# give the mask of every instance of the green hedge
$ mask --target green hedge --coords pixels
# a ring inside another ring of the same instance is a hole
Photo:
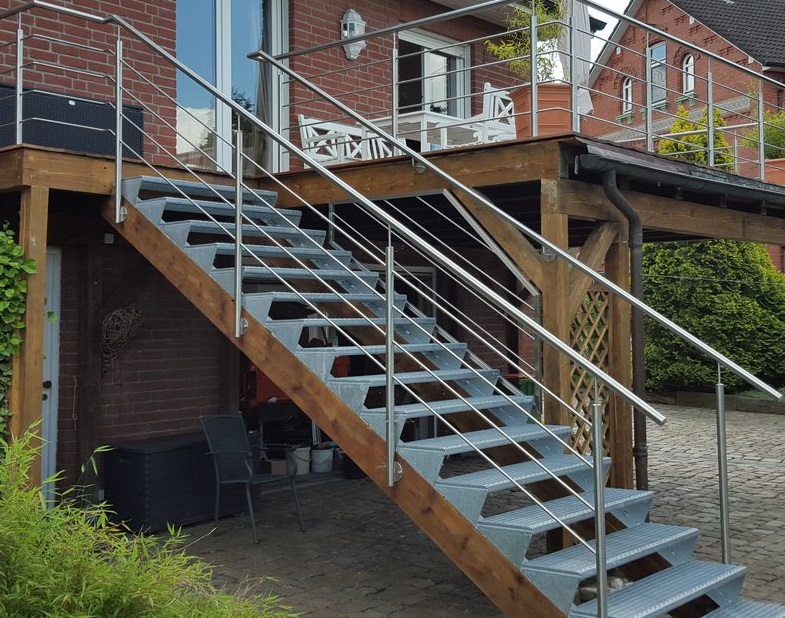
[[[644,246],[644,294],[647,303],[757,376],[777,386],[785,384],[785,277],[775,269],[764,246],[758,244],[719,240],[650,244]],[[717,380],[717,365],[656,323],[647,320],[646,356],[647,388],[655,391],[672,390],[712,390]],[[725,370],[722,381],[731,388],[741,386],[741,380]]]

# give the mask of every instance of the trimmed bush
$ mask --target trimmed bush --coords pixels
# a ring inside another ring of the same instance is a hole
[[[182,550],[183,536],[177,531],[164,541],[143,535],[133,535],[110,523],[105,505],[81,507],[67,495],[49,509],[42,501],[40,487],[32,486],[29,470],[37,451],[30,446],[31,435],[4,445],[3,459],[0,463],[0,615],[9,618],[286,618],[297,615],[278,605],[277,598],[267,595],[252,596],[252,588],[241,598],[216,590],[211,583],[211,568]]]
[[[709,165],[708,109],[705,109],[698,123],[689,120],[689,114],[685,107],[680,105],[676,114],[676,118],[669,132],[677,135],[671,139],[663,138],[658,142],[657,153],[670,155],[679,159],[690,161],[704,165]],[[731,150],[722,132],[715,129],[726,126],[719,109],[714,108],[713,112],[714,132],[714,166],[720,168],[728,170],[733,170],[733,158]]]
[[[778,386],[785,384],[785,276],[776,270],[763,245],[723,240],[646,244],[643,251],[645,299],[648,304],[721,352],[758,377]],[[717,377],[717,364],[656,323],[647,320],[646,348],[647,388],[655,391],[674,390],[713,390]],[[725,370],[722,381],[730,388],[741,386],[741,380]]]

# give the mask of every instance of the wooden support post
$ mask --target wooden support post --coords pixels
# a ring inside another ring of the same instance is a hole
[[[569,344],[570,327],[574,316],[568,313],[568,304],[570,279],[568,265],[564,260],[557,258],[550,262],[543,263],[542,308],[543,326],[564,342]],[[543,180],[541,192],[541,223],[542,235],[551,242],[563,249],[568,249],[568,216],[558,213],[558,185],[556,181]],[[546,344],[543,348],[543,378],[544,384],[563,399],[568,400],[570,394],[569,383],[570,363],[567,357]],[[568,411],[551,397],[545,396],[544,402],[545,422],[566,425],[570,424],[571,420]]]
[[[608,405],[609,433],[609,446],[612,463],[609,482],[610,487],[633,488],[633,459],[632,410],[630,404],[617,395],[609,397]],[[610,298],[610,339],[609,374],[622,384],[631,389],[632,379],[631,369],[632,365],[630,307],[624,300],[613,294]],[[605,274],[613,283],[629,291],[630,279],[630,255],[625,235],[623,239],[621,234],[607,252],[605,263]]]
[[[28,276],[27,307],[24,319],[23,341],[19,355],[13,360],[13,373],[9,401],[12,414],[11,429],[13,435],[18,436],[25,432],[30,426],[41,418],[42,409],[43,350],[45,307],[46,258],[49,191],[46,187],[31,186],[23,189],[21,195],[19,242],[26,258],[34,260],[37,265],[37,273]],[[37,458],[30,471],[32,484],[40,481],[40,458]]]

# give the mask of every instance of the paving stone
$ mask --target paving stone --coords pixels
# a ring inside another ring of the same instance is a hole
[[[243,588],[249,581],[265,576],[261,589],[276,594],[305,617],[328,618],[359,616],[366,618],[445,618],[463,615],[479,618],[495,618],[501,614],[428,538],[411,523],[368,479],[346,480],[334,472],[301,485],[300,494],[307,532],[300,532],[287,492],[263,496],[258,501],[260,544],[253,545],[247,516],[222,519],[214,532],[212,522],[185,529],[194,540],[188,550],[215,564],[214,581],[228,589]],[[785,603],[785,483],[785,466],[779,436],[785,435],[785,417],[727,411],[727,433],[729,454],[732,560],[749,568],[744,590],[748,598]],[[656,493],[651,520],[698,527],[702,532],[695,553],[701,559],[720,560],[718,491],[714,412],[706,410],[659,405],[669,422],[663,427],[649,426],[649,480]],[[485,509],[494,512],[529,502],[513,492],[505,492],[491,499]],[[448,464],[458,470],[471,470],[472,458],[453,457]],[[531,549],[534,554],[542,551],[542,540]]]

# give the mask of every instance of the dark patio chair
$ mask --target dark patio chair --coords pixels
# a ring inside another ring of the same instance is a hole
[[[216,479],[215,523],[218,521],[221,485],[244,485],[253,533],[254,542],[258,544],[258,538],[251,491],[252,486],[280,483],[288,483],[292,490],[301,529],[305,530],[295,483],[296,466],[294,458],[293,447],[278,445],[285,450],[288,463],[288,474],[255,474],[253,456],[243,420],[240,415],[213,415],[201,417],[200,421],[214,462]]]

